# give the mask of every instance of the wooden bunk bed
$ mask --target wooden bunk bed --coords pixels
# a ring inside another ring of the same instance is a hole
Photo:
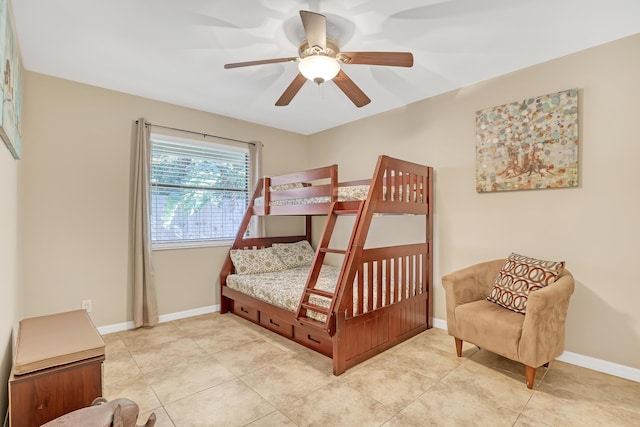
[[[339,375],[349,368],[431,327],[432,323],[433,205],[433,171],[431,167],[380,155],[372,179],[339,183],[336,165],[284,175],[261,178],[220,275],[221,313],[231,312],[282,335],[333,359],[333,374]],[[278,273],[251,275],[236,274],[231,254],[241,249],[254,251],[305,240],[312,243],[311,218],[320,215],[328,216],[309,267],[304,270],[304,285],[298,288],[295,307],[283,308],[283,304],[267,302],[268,298],[231,287],[232,280],[254,276],[259,283],[273,282]],[[423,242],[370,248],[364,246],[374,216],[406,214],[424,216],[426,231]],[[247,237],[251,217],[269,215],[304,215],[306,228],[304,235],[271,237]],[[346,250],[329,247],[337,219],[342,215],[355,215],[354,223]],[[335,288],[320,285],[328,267],[323,266],[326,254],[342,254],[343,260],[339,268],[334,266]],[[354,188],[365,197],[344,195]]]

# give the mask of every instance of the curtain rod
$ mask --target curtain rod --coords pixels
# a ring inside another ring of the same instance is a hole
[[[166,129],[173,130],[181,132],[189,133],[203,136],[204,137],[211,137],[231,141],[255,146],[257,144],[253,142],[249,142],[231,138],[214,135],[209,134],[201,132],[194,131],[188,130],[172,127],[160,125],[153,124],[149,122],[146,122],[146,125],[149,126]],[[140,124],[138,120],[135,120],[136,124]]]

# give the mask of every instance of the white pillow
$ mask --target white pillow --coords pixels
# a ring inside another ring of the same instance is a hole
[[[311,265],[315,252],[307,240],[303,240],[295,243],[274,243],[272,246],[275,250],[277,254],[286,266],[288,268],[293,268],[307,266]]]
[[[257,274],[261,273],[281,271],[287,268],[273,248],[241,250],[240,249],[230,250],[230,256],[237,274]]]

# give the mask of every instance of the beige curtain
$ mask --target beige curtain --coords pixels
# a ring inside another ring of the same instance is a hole
[[[136,142],[136,154],[134,174],[133,205],[133,247],[132,254],[133,276],[133,315],[135,327],[148,326],[155,326],[158,322],[158,313],[151,254],[151,243],[149,223],[150,219],[150,150],[150,131],[149,126],[142,117],[138,122]]]
[[[250,180],[252,187],[250,190],[250,196],[252,196],[254,192],[259,178],[263,176],[262,161],[262,143],[258,141],[252,141],[249,145],[251,167],[250,171],[251,173]],[[251,236],[256,237],[264,237],[265,233],[264,218],[253,216],[250,229]]]

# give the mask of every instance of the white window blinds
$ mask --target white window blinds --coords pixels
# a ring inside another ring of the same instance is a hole
[[[247,207],[249,199],[250,162],[248,149],[211,144],[185,143],[166,140],[152,135],[151,146],[152,150],[151,179],[151,234],[153,243],[202,241],[209,240],[230,240],[234,239]]]

